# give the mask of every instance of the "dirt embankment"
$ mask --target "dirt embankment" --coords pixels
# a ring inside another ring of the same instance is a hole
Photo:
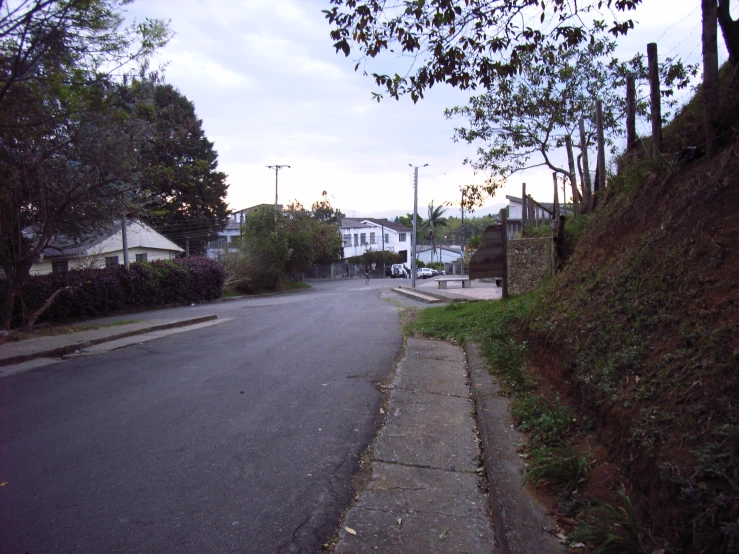
[[[620,171],[598,212],[594,215],[564,271],[551,283],[548,299],[529,320],[523,334],[531,346],[534,367],[589,423],[607,453],[596,457],[619,469],[618,473],[601,472],[610,481],[599,488],[625,487],[655,545],[665,541],[678,552],[739,552],[739,142],[734,126],[727,131],[727,145],[717,156],[682,165],[659,163],[637,156],[622,160]]]

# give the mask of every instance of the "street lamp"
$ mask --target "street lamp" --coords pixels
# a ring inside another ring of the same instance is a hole
[[[418,166],[414,166],[409,163],[408,165],[414,168],[414,207],[413,214],[412,249],[411,268],[412,288],[416,287],[417,272],[416,261],[417,212],[417,200],[418,178]],[[426,167],[430,164],[425,164],[421,167]]]

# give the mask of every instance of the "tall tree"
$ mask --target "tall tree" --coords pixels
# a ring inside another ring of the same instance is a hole
[[[162,22],[150,22],[134,28],[123,26],[122,6],[128,1],[107,0],[26,0],[11,5],[0,2],[0,58],[0,264],[7,280],[1,315],[4,328],[10,325],[16,292],[28,276],[30,268],[53,239],[63,236],[71,244],[83,242],[120,214],[120,195],[135,188],[137,141],[146,129],[140,102],[123,103],[111,75],[100,70],[114,71],[124,61],[143,61],[157,47],[165,43],[170,33]]]
[[[153,126],[147,139],[139,150],[143,167],[138,207],[144,220],[182,246],[188,238],[191,251],[204,252],[208,240],[212,240],[227,221],[228,209],[225,199],[228,187],[226,174],[217,170],[217,154],[212,143],[205,135],[201,120],[196,116],[194,104],[171,85],[149,80],[142,82],[134,82],[131,86],[135,89],[150,89],[153,101],[154,112],[152,116]]]
[[[433,257],[436,253],[436,241],[438,228],[443,227],[447,225],[447,220],[443,215],[446,210],[443,206],[434,206],[433,200],[428,207],[428,217],[422,224],[422,228],[427,231],[427,237],[431,240],[432,248],[432,256],[431,260],[433,263]]]
[[[625,33],[635,25],[631,19],[615,20],[619,12],[626,13],[640,4],[641,0],[517,0],[407,0],[401,3],[391,3],[384,0],[366,0],[360,4],[355,0],[330,0],[332,8],[324,11],[330,26],[335,48],[349,57],[354,47],[361,57],[354,69],[359,69],[367,58],[374,58],[384,51],[399,52],[412,58],[415,68],[409,70],[410,76],[373,74],[376,83],[395,98],[408,93],[414,101],[423,97],[425,90],[438,83],[446,83],[462,89],[474,89],[479,86],[489,89],[498,78],[513,75],[523,67],[523,58],[537,52],[544,46],[544,51],[554,49],[560,52],[584,43],[606,31],[616,36]],[[612,22],[597,28],[584,22],[602,20],[614,16]]]

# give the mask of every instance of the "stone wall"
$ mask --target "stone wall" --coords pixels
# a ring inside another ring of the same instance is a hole
[[[525,239],[514,239],[508,241],[507,259],[508,263],[508,294],[519,294],[534,288],[541,279],[552,274],[553,260],[553,242],[551,238],[529,238]]]

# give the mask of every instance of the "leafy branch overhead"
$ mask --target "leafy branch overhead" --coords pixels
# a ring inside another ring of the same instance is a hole
[[[418,66],[414,73],[406,75],[373,73],[376,83],[394,98],[409,94],[414,102],[423,97],[425,91],[438,83],[445,83],[461,89],[491,88],[498,79],[513,75],[522,69],[525,60],[543,61],[540,52],[564,52],[606,32],[616,36],[626,34],[635,24],[627,15],[643,0],[584,0],[578,3],[567,0],[469,0],[462,2],[451,0],[409,0],[401,4],[384,0],[370,0],[360,3],[355,0],[330,0],[333,7],[323,12],[332,28],[331,33],[335,49],[349,56],[354,50],[360,57],[355,70],[368,58],[375,58],[383,52],[396,52],[413,57]]]

